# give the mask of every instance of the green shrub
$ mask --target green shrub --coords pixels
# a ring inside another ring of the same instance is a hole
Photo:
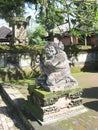
[[[73,56],[77,57],[77,55],[80,51],[79,47],[76,45],[65,45],[64,48],[64,50],[67,54],[68,58],[71,58]]]
[[[0,51],[1,55],[3,53],[12,53],[23,54],[28,53],[30,55],[31,59],[31,61],[35,61],[36,59],[36,57],[38,54],[44,56],[44,45],[15,45],[11,46],[7,45],[0,45]],[[25,78],[38,77],[40,74],[40,72],[38,68],[33,68],[33,65],[31,65],[32,70],[31,68],[31,70],[28,69],[21,71],[20,70],[16,72],[11,72],[12,77],[17,79],[17,77],[21,79]],[[93,49],[90,47],[92,46],[88,46],[74,45],[66,45],[64,49],[66,52],[68,56],[68,58],[71,58],[73,56],[77,57],[78,53],[81,51],[85,51]],[[78,72],[81,70],[78,68],[73,67],[72,69],[71,67],[72,71],[73,72]],[[3,70],[4,71],[6,71],[4,67]],[[7,75],[7,79],[9,78]]]

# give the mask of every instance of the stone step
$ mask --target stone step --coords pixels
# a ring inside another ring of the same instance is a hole
[[[22,121],[26,128],[26,129],[30,130],[34,130],[34,128],[31,124],[29,119],[27,119],[27,114],[26,116],[27,112],[26,103],[26,100],[27,102],[26,97],[23,96],[20,92],[20,91],[10,84],[2,83],[1,85],[0,83],[0,87],[3,94],[5,98],[12,107],[14,108],[15,112],[17,112],[18,116]],[[32,117],[32,120],[34,120],[34,117]]]

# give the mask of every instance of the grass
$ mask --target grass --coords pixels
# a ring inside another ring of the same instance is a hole
[[[73,77],[75,75],[83,75],[91,73],[89,72],[78,72],[76,73],[72,73]]]
[[[79,50],[80,48],[83,52],[83,50],[88,50],[92,49],[92,47],[88,45],[89,46],[81,45],[77,45],[79,46]]]
[[[35,78],[25,79],[14,80],[10,80],[2,81],[1,77],[0,79],[0,83],[4,82],[8,83],[6,82],[18,85],[19,84],[29,84],[30,85],[35,84]],[[89,72],[78,72],[76,73],[71,73],[72,76],[78,75],[82,75],[89,74]]]
[[[32,79],[24,79],[14,80],[4,81],[7,82],[18,85],[19,84],[34,84],[35,83],[35,79],[34,78]]]

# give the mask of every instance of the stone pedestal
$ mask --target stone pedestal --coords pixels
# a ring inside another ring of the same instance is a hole
[[[66,91],[53,92],[55,93],[51,92],[47,92],[38,88],[34,88],[36,87],[32,85],[28,87],[28,88],[30,95],[29,99],[31,106],[32,112],[36,119],[42,124],[52,123],[56,121],[66,119],[66,118],[74,116],[81,113],[85,112],[86,110],[82,105],[82,99],[81,97],[82,93],[82,89],[78,88],[80,87],[68,89],[64,90]]]

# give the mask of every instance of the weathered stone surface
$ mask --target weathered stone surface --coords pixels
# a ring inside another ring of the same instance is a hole
[[[41,74],[42,74],[36,81],[37,85],[39,85],[44,88],[44,90],[52,92],[62,91],[68,88],[74,88],[78,86],[78,84],[77,80],[73,77],[71,75],[69,63],[66,53],[62,50],[64,50],[64,47],[62,43],[61,42],[57,43],[53,42],[48,42],[45,47],[45,52],[46,56],[44,60],[40,57],[40,66]]]
[[[37,119],[41,121],[39,122],[50,122],[61,119],[70,115],[70,116],[78,113],[83,109],[79,110],[79,107],[83,108],[82,104],[82,100],[81,96],[82,94],[82,90],[78,87],[78,83],[76,79],[73,77],[71,75],[69,63],[66,53],[62,50],[64,50],[64,47],[62,43],[61,42],[57,43],[53,42],[50,42],[46,44],[45,49],[46,56],[44,60],[40,56],[40,69],[42,74],[36,81],[36,85],[29,86],[28,88],[30,95],[29,101],[30,101],[32,111]]]
[[[69,98],[71,100],[71,104],[73,104],[73,106],[76,102],[78,103],[82,102],[81,96],[82,94],[82,89],[78,88],[80,87],[68,89],[66,91],[62,91],[51,93],[53,92],[47,92],[43,90],[37,89],[33,89],[35,88],[33,85],[28,87],[31,99],[31,101],[35,104],[39,105],[40,106],[45,106],[52,105],[59,101],[60,99],[62,103],[63,101],[63,97],[66,102]],[[68,106],[66,107],[69,107],[69,103]]]
[[[28,42],[27,31],[26,30],[27,26],[29,23],[30,17],[28,16],[27,18],[21,17],[16,17],[13,19],[14,23],[14,32],[15,30],[14,34],[15,36],[14,35],[15,39],[15,43],[18,44],[27,44]]]
[[[51,120],[56,121],[60,119],[63,119],[65,115],[66,118],[68,115],[73,116],[74,112],[77,114],[78,112],[78,114],[85,110],[83,106],[82,105],[82,99],[81,97],[82,93],[82,89],[78,87],[76,88],[67,89],[66,91],[52,92],[47,92],[34,87],[34,85],[30,86],[28,88],[30,94],[29,101],[31,105],[32,113],[34,113],[35,118],[41,122],[42,123],[51,122],[53,121]],[[75,112],[76,110],[78,111],[76,112]],[[79,109],[79,112],[78,110]]]

